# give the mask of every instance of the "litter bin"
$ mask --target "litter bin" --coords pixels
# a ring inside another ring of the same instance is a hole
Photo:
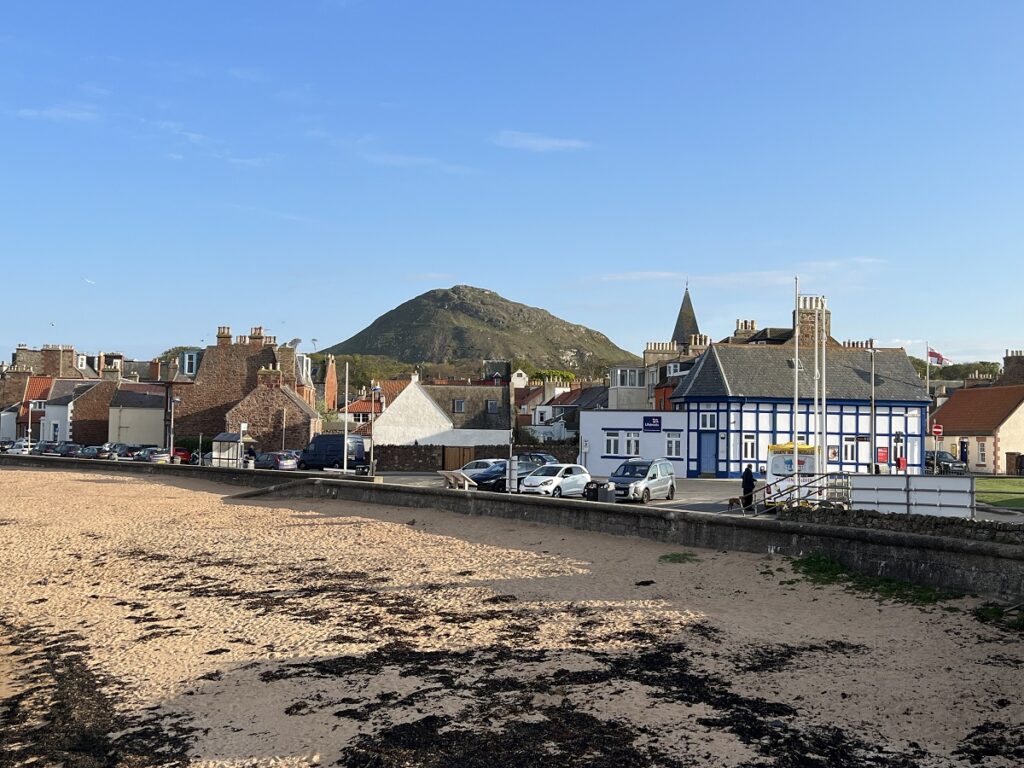
[[[591,481],[585,484],[583,495],[585,500],[590,501],[598,501],[598,483],[594,481]]]
[[[598,501],[609,503],[616,503],[615,488],[615,483],[608,483],[598,488]]]

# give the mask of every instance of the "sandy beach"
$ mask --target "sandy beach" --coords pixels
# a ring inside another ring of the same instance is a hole
[[[383,766],[668,766],[1018,766],[1024,763],[1024,650],[1020,636],[974,621],[969,598],[925,608],[889,603],[802,581],[784,558],[698,549],[687,563],[658,561],[679,547],[512,521],[344,502],[227,500],[235,489],[204,482],[156,480],[86,473],[1,469],[0,527],[0,765]]]

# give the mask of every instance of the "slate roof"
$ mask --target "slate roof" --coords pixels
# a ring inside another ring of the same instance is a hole
[[[166,391],[164,387],[127,383],[121,382],[111,402],[111,407],[134,408],[148,408],[164,410],[166,406]]]
[[[955,391],[950,397],[933,415],[931,421],[943,426],[944,434],[953,435],[992,435],[1016,411],[1024,404],[1024,385],[986,387],[962,389]]]
[[[93,388],[99,382],[82,383],[81,379],[58,379],[53,384],[47,404],[56,406],[63,405],[67,405]]]
[[[686,287],[671,340],[679,344],[688,345],[690,342],[690,336],[699,334],[699,329],[688,289]]]
[[[714,344],[700,359],[689,375],[681,381],[670,398],[675,401],[690,397],[792,398],[794,375],[792,365],[793,347],[772,345],[742,345]],[[868,401],[871,395],[871,353],[867,348],[828,348],[826,382],[828,399]],[[929,403],[930,399],[925,391],[924,383],[917,374],[903,349],[875,349],[875,401]],[[799,385],[802,398],[810,399],[813,390],[814,350],[801,350]]]
[[[792,327],[777,328],[778,327],[767,327],[755,332],[742,343],[749,344],[782,344],[791,340],[793,336],[793,331]]]
[[[281,390],[305,415],[313,419],[321,418],[318,412],[304,399],[288,386],[282,386]]]

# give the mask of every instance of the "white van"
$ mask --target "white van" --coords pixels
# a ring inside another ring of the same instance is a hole
[[[794,478],[794,447],[792,442],[768,446],[768,458],[765,482],[765,506],[771,507],[781,502],[794,501],[795,493],[785,493],[795,486],[797,480],[804,483],[817,476],[815,448],[809,445],[798,445],[796,451],[798,464],[796,480]]]

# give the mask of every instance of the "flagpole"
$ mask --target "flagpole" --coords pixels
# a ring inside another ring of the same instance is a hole
[[[925,448],[928,434],[930,433],[930,416],[932,400],[930,386],[930,365],[931,351],[928,343],[926,340],[926,393],[929,398],[926,407],[926,419],[924,427],[925,441]],[[935,448],[935,441],[933,437],[933,451]]]
[[[800,364],[799,355],[800,307],[799,284],[799,277],[795,276],[795,283],[794,339],[795,346],[794,359],[794,384],[792,424],[793,454],[793,478],[794,484],[799,483],[799,459],[797,423],[799,396],[799,368]]]

